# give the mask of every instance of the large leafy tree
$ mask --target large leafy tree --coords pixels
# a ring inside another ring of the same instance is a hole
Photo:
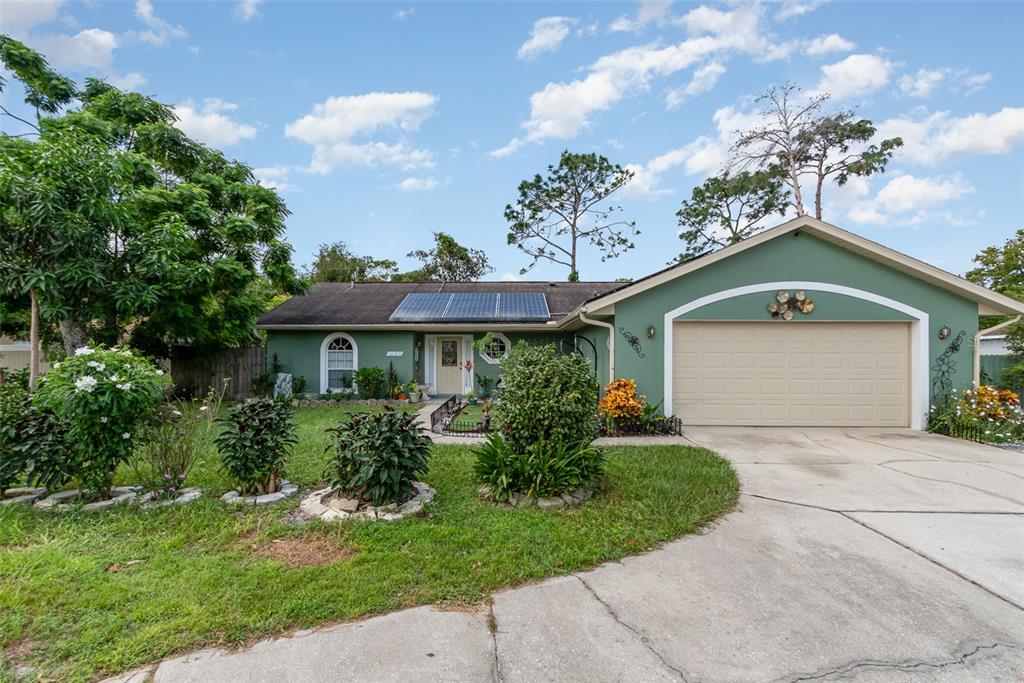
[[[42,305],[44,316],[59,323],[66,351],[75,348],[87,338],[110,342],[127,341],[151,354],[168,355],[177,344],[206,350],[246,343],[254,338],[253,321],[264,309],[268,281],[281,291],[298,292],[303,286],[290,264],[291,248],[282,240],[287,209],[276,192],[257,183],[250,168],[192,140],[175,127],[172,109],[140,94],[123,92],[91,78],[78,96],[80,107],[63,115],[40,118],[38,141],[5,141],[8,157],[17,161],[0,165],[0,203],[9,208],[3,220],[13,226],[35,225],[32,237],[38,249],[0,243],[0,260],[21,259],[16,272],[22,287],[39,281],[33,271],[75,274],[47,279]],[[44,162],[58,149],[67,161],[49,170],[69,192],[53,194],[51,184],[43,182],[32,197],[22,185],[38,173],[31,164]],[[72,236],[56,217],[43,222],[37,217],[70,214],[83,214]],[[82,182],[82,192],[71,192],[76,176],[95,174],[82,166],[88,161],[99,168],[98,181]],[[71,159],[79,148],[83,161]]]
[[[354,254],[345,242],[339,241],[332,244],[321,244],[309,272],[310,279],[314,282],[384,281],[389,280],[398,273],[397,262],[389,259],[378,259],[368,256]]]
[[[493,271],[486,254],[481,250],[463,246],[452,236],[443,232],[434,232],[434,247],[428,250],[421,249],[410,252],[407,256],[420,260],[423,266],[413,272],[421,279],[445,281],[468,281],[477,280]]]
[[[852,176],[867,176],[884,171],[895,150],[904,143],[897,137],[870,144],[877,131],[870,120],[857,118],[854,108],[830,112],[826,108],[831,96],[826,93],[804,97],[798,85],[788,83],[780,87],[773,86],[759,98],[764,123],[745,131],[739,131],[733,150],[735,161],[742,169],[761,169],[778,168],[785,183],[791,191],[791,203],[798,215],[806,215],[808,199],[804,187],[805,182],[813,186],[813,206],[815,218],[822,218],[822,190],[829,181],[843,186]]]
[[[789,193],[785,190],[778,169],[774,168],[764,171],[731,173],[727,171],[708,179],[700,186],[694,188],[690,199],[684,200],[677,214],[680,229],[679,236],[685,243],[684,251],[677,260],[685,260],[715,249],[730,245],[747,238],[762,228],[766,219],[773,214],[783,215],[787,206]]]
[[[987,247],[974,257],[976,267],[966,273],[966,277],[971,281],[1018,300],[1024,301],[1024,229],[1018,229],[1014,235],[1001,245]],[[1016,362],[1004,372],[1004,379],[1014,386],[1024,385],[1024,322],[1019,321],[1006,328],[1007,343]],[[986,327],[997,324],[1006,318],[986,317],[981,324]]]
[[[635,246],[629,237],[639,234],[635,222],[616,218],[622,207],[607,205],[606,200],[630,181],[634,173],[594,153],[580,154],[563,151],[557,166],[549,165],[545,176],[538,175],[520,183],[517,202],[506,206],[505,217],[509,225],[507,241],[531,257],[532,261],[519,272],[524,275],[542,259],[567,267],[569,280],[579,280],[579,248],[588,244],[599,252],[604,262]]]

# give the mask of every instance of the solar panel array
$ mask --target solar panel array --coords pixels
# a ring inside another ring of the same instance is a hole
[[[520,292],[511,293],[501,292],[484,293],[478,292],[462,292],[458,293],[409,293],[388,319],[392,322],[541,322],[549,320],[550,314],[545,295],[539,292],[526,293]]]

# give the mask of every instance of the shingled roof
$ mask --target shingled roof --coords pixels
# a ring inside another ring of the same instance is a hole
[[[397,325],[389,321],[389,317],[408,294],[434,292],[539,292],[544,294],[553,320],[558,320],[577,309],[584,302],[623,286],[621,282],[592,282],[390,282],[316,283],[306,295],[293,297],[260,317],[257,323],[258,327],[305,326]],[[544,325],[533,322],[533,326]]]

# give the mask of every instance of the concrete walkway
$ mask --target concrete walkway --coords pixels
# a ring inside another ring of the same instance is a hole
[[[716,450],[734,462],[744,484],[740,507],[702,535],[685,537],[656,551],[581,573],[498,593],[489,608],[475,612],[453,612],[424,607],[262,642],[244,651],[207,650],[173,659],[135,674],[135,681],[297,681],[320,680],[404,681],[1021,681],[1024,667],[1024,456],[1003,450],[902,430],[824,430],[693,428],[686,441]]]

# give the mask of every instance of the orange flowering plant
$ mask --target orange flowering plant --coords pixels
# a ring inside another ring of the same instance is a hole
[[[1024,412],[1021,407],[1019,397],[1015,392],[988,385],[981,385],[976,389],[967,389],[959,396],[932,407],[929,413],[929,431],[955,436],[966,436],[982,441],[999,443],[1018,440],[1024,437]]]
[[[673,421],[660,413],[661,403],[653,404],[649,403],[644,395],[638,393],[635,380],[623,378],[612,381],[607,388],[599,403],[598,410],[602,432],[606,435],[614,435],[623,433],[666,434],[672,433]]]

